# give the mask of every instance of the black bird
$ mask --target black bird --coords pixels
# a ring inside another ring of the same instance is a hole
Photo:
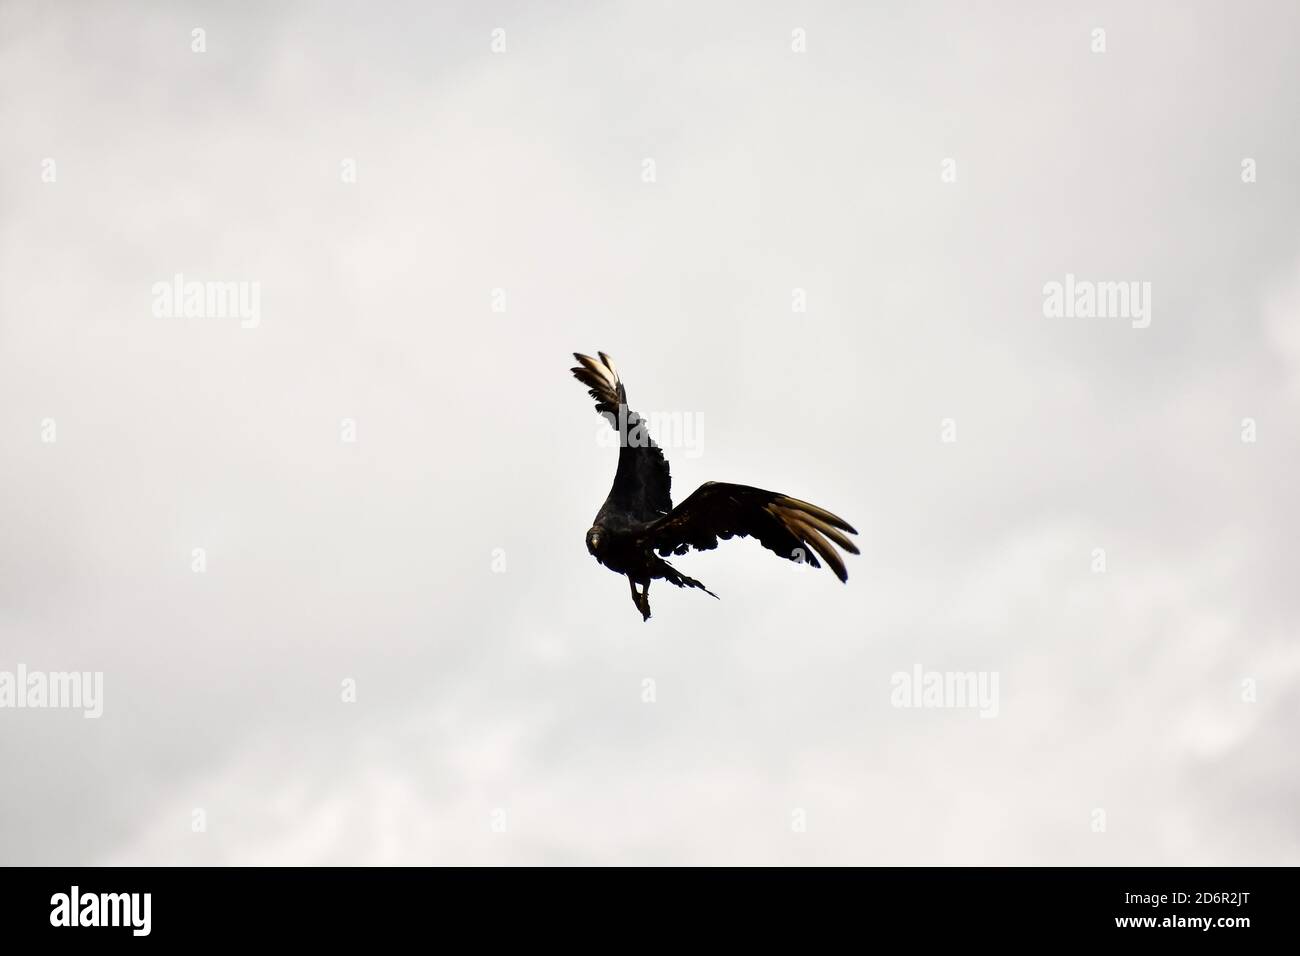
[[[669,466],[660,448],[649,438],[643,419],[628,409],[626,392],[610,356],[598,351],[599,360],[574,352],[579,364],[571,373],[588,388],[598,410],[620,435],[620,453],[613,486],[586,536],[587,549],[601,564],[629,579],[633,602],[646,621],[650,616],[648,590],[651,580],[661,578],[679,587],[698,588],[715,597],[702,583],[674,569],[663,558],[670,554],[683,555],[689,549],[712,550],[720,539],[750,536],[783,558],[819,567],[818,554],[844,583],[848,579],[845,565],[834,544],[853,555],[860,552],[846,534],[858,534],[847,522],[822,508],[778,493],[738,484],[706,482],[674,509],[671,502]]]

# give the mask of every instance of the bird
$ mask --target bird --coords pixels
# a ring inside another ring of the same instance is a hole
[[[842,582],[847,582],[847,569],[837,547],[856,556],[860,551],[848,536],[859,532],[843,519],[822,508],[783,494],[745,485],[708,480],[675,507],[671,503],[671,471],[660,447],[650,438],[645,421],[628,407],[625,387],[610,355],[597,351],[597,358],[574,352],[579,365],[570,370],[576,379],[588,388],[596,409],[618,433],[620,450],[613,486],[586,534],[586,549],[601,565],[628,579],[634,605],[646,622],[651,615],[648,593],[651,580],[661,579],[680,588],[697,589],[717,598],[703,583],[677,570],[663,558],[717,548],[719,540],[750,536],[781,557],[820,569],[819,556]]]

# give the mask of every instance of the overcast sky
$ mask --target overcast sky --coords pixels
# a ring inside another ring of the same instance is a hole
[[[1300,864],[1297,468],[1300,464],[1300,10],[1281,0],[1245,3],[288,4],[0,3],[0,670],[103,672],[103,712],[0,708],[0,863],[70,863]],[[655,584],[649,623],[582,544],[616,464],[569,353],[613,354],[636,410],[692,424],[689,448],[666,440],[678,501],[706,479],[758,484],[830,507],[862,532],[847,585],[740,541],[674,561],[722,598]],[[896,708],[893,675],[917,668],[998,676],[997,716],[958,707]],[[1045,285],[1078,281],[1149,283],[1145,317],[1045,314]],[[154,289],[183,281],[258,283],[258,317],[168,315]]]

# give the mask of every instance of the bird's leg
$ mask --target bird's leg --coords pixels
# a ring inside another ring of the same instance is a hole
[[[628,578],[631,592],[634,604],[643,617],[643,621],[650,617],[650,611],[648,603],[648,581],[643,592],[638,592],[635,581],[629,574]]]

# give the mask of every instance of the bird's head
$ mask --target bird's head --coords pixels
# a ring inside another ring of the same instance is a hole
[[[586,545],[590,554],[599,558],[603,550],[604,542],[604,531],[598,527],[593,527],[586,533]]]

